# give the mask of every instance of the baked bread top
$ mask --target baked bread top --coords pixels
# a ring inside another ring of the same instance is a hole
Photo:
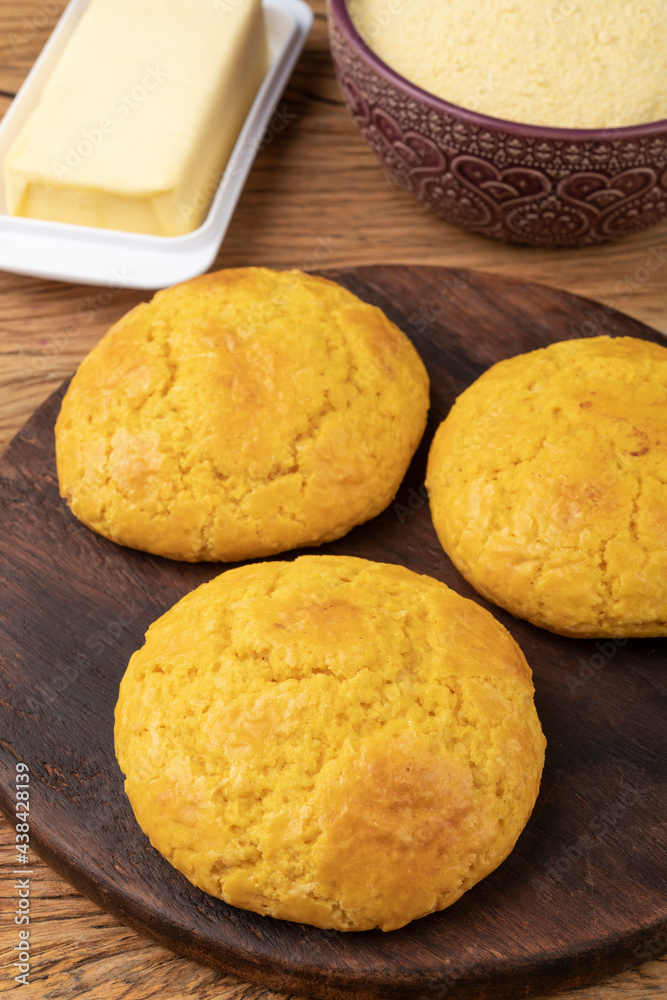
[[[434,524],[442,545],[458,569],[481,594],[516,615],[557,633],[579,637],[667,635],[667,348],[641,339],[597,337],[560,342],[496,364],[461,394],[436,433],[429,456],[427,482]]]
[[[82,522],[113,541],[179,560],[239,560],[332,540],[382,511],[394,496],[424,430],[428,405],[428,376],[412,343],[382,312],[331,281],[297,271],[279,272],[247,267],[204,275],[159,293],[118,321],[83,361],[65,395],[56,426],[56,455],[61,494]]]
[[[515,640],[488,612],[437,581],[404,568],[355,558],[323,555],[233,568],[190,593],[149,628],[144,647],[132,656],[120,688],[115,727],[116,751],[135,816],[154,846],[196,885],[236,906],[276,917],[340,930],[391,929],[451,904],[507,857],[529,816],[538,793],[545,742],[533,703],[531,672]]]

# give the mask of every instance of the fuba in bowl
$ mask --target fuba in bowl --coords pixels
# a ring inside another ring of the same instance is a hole
[[[452,0],[346,0],[329,0],[330,41],[334,63],[343,95],[357,125],[397,186],[409,191],[450,222],[490,237],[537,246],[572,246],[599,243],[649,227],[667,215],[667,75],[662,54],[667,43],[667,9],[659,1],[647,21],[646,3],[637,4],[637,16],[628,22],[628,3],[580,4],[567,0],[514,3],[524,20],[514,26],[496,2],[481,0],[475,6]],[[636,124],[625,123],[657,115],[662,119]],[[431,10],[431,21],[419,23],[419,14]],[[448,15],[460,30],[447,33]],[[466,107],[438,95],[447,92]],[[465,9],[465,23],[453,15]]]

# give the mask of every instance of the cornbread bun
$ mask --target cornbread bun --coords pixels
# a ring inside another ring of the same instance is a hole
[[[532,674],[516,642],[488,612],[435,580],[403,568],[354,558],[323,555],[233,568],[190,593],[149,628],[144,646],[132,656],[120,687],[115,726],[116,752],[135,817],[153,845],[196,886],[236,906],[280,918],[339,930],[394,929],[452,903],[506,858],[530,815],[538,792],[545,743],[533,702]]]
[[[667,46],[667,7],[664,0],[585,0],[515,0],[500,7],[497,0],[409,0],[347,0],[350,14],[361,36],[383,61],[416,85],[454,104],[498,118],[540,126],[607,129],[661,120],[667,117],[667,89],[665,85],[665,50]]]
[[[577,637],[667,635],[667,348],[635,338],[597,338],[569,340],[497,363],[461,394],[436,433],[429,455],[427,481],[433,520],[440,541],[457,568],[479,593],[517,616],[557,633]]]
[[[259,267],[210,273],[156,294],[150,303],[137,306],[113,326],[81,364],[66,393],[56,425],[56,454],[60,491],[79,521],[117,543],[180,560],[239,560],[333,540],[382,511],[393,498],[424,431],[428,406],[428,377],[419,356],[407,337],[380,311],[333,282],[297,271],[277,273]]]

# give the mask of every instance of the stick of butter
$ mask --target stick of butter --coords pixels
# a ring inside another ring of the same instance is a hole
[[[39,103],[8,151],[4,165],[8,208],[13,215],[163,236],[181,235],[196,228],[205,216],[216,187],[267,68],[267,46],[260,0],[91,0],[47,83]]]

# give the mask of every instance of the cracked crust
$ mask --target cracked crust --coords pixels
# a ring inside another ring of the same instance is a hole
[[[557,633],[582,637],[667,635],[667,348],[640,339],[598,337],[563,342],[495,364],[459,397],[435,436],[429,456],[427,482],[434,524],[443,547],[458,569],[481,594],[515,615]]]
[[[56,453],[60,490],[75,515],[90,528],[121,544],[181,560],[239,560],[330,541],[381,512],[393,498],[424,430],[428,405],[428,377],[419,356],[406,336],[378,310],[331,281],[297,271],[281,272],[247,267],[208,274],[156,294],[151,303],[139,305],[113,326],[80,366],[64,398],[56,426]]]
[[[231,569],[189,594],[149,628],[144,647],[132,656],[120,688],[115,727],[116,751],[135,816],[154,846],[196,885],[234,905],[276,917],[341,930],[392,929],[451,904],[507,857],[531,813],[539,788],[545,744],[533,702],[532,674],[516,642],[489,613],[436,580],[399,567],[350,557],[306,556],[291,562],[262,563]]]

